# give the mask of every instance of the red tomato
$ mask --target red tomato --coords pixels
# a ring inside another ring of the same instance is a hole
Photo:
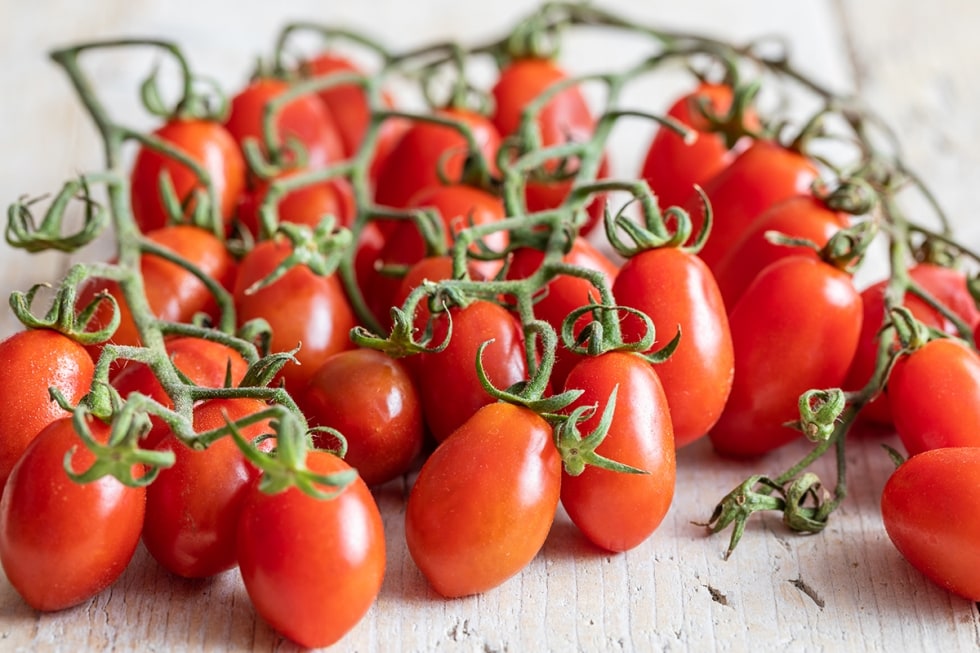
[[[773,206],[758,217],[738,245],[729,249],[714,267],[714,272],[718,286],[727,307],[733,307],[742,293],[758,273],[772,262],[790,255],[817,258],[819,254],[811,248],[800,246],[789,246],[772,243],[765,236],[766,232],[773,231],[792,237],[810,240],[819,247],[823,247],[835,233],[849,226],[846,215],[829,209],[825,203],[810,195],[801,195],[783,201]]]
[[[734,457],[758,456],[801,437],[798,431],[785,427],[782,423],[799,419],[798,398],[806,390],[840,387],[856,349],[862,318],[861,298],[848,274],[826,263],[807,257],[787,257],[770,265],[758,275],[732,310],[729,318],[734,350],[735,370],[732,390],[723,414],[709,435],[717,452]]]
[[[288,362],[278,376],[285,381],[288,390],[297,391],[304,386],[319,366],[328,356],[352,347],[348,333],[357,323],[343,289],[340,279],[335,275],[319,276],[303,265],[294,267],[273,283],[252,293],[245,292],[255,283],[267,277],[291,252],[292,245],[282,238],[261,242],[242,259],[234,290],[235,304],[240,324],[256,318],[264,318],[272,328],[270,351],[275,352],[289,351],[300,345],[295,356],[299,363]]]
[[[279,223],[298,223],[315,229],[326,215],[332,215],[339,225],[347,227],[351,225],[356,214],[356,209],[352,186],[346,178],[336,178],[310,185],[289,193],[282,198],[277,206]],[[253,236],[260,237],[260,210],[269,190],[269,182],[257,182],[254,187],[242,195],[238,210],[238,218],[242,224]],[[296,173],[292,170],[284,174],[287,176]]]
[[[552,525],[559,498],[561,478],[561,459],[553,443],[551,427],[540,417],[528,409],[501,402],[486,405],[464,423],[434,451],[424,464],[410,492],[406,507],[405,534],[410,554],[432,587],[443,596],[456,597],[481,593],[498,586],[522,570],[538,553]]]
[[[645,251],[628,260],[621,268],[612,291],[618,304],[638,309],[650,316],[656,328],[657,349],[669,342],[680,328],[681,334],[677,348],[666,361],[655,366],[667,397],[677,446],[684,446],[706,434],[721,416],[732,387],[734,368],[732,337],[724,304],[712,273],[698,256],[678,248],[664,247]],[[634,342],[642,338],[645,326],[635,315],[625,314],[621,323],[624,339]]]
[[[423,443],[424,427],[418,393],[403,364],[378,351],[367,349],[355,349],[335,354],[327,358],[296,397],[297,403],[312,425],[333,427],[345,436],[348,446],[345,461],[353,467],[369,486],[382,484],[407,472],[419,454]],[[314,444],[324,449],[334,443],[326,434],[314,433]]]
[[[236,563],[236,534],[238,518],[247,488],[259,472],[244,456],[231,436],[223,437],[200,451],[181,442],[170,432],[157,448],[175,453],[175,465],[161,471],[156,479],[148,486],[146,496],[146,516],[142,533],[142,541],[152,556],[170,573],[189,578],[205,578],[234,567]],[[266,409],[265,403],[254,398],[211,399],[194,408],[194,430],[199,433],[223,427],[230,421],[235,421]],[[250,440],[272,431],[269,420],[240,428],[241,435]]]
[[[897,468],[885,485],[881,500],[882,519],[889,538],[910,564],[939,586],[971,601],[980,601],[980,570],[977,565],[980,554],[980,522],[976,509],[980,502],[980,447],[956,447],[931,450],[912,457]]]
[[[49,396],[49,387],[56,387],[71,404],[76,405],[88,392],[91,386],[94,372],[94,363],[86,349],[73,340],[53,330],[31,329],[18,332],[0,342],[0,358],[8,391],[0,405],[0,492],[15,464],[38,432],[55,420],[69,415]]]
[[[56,611],[82,603],[111,585],[126,568],[136,549],[144,519],[145,489],[126,487],[113,477],[104,477],[94,482],[79,484],[69,478],[64,469],[65,456],[72,450],[71,463],[74,470],[83,471],[95,460],[74,430],[71,417],[56,419],[39,433],[12,470],[0,501],[0,561],[10,583],[32,608],[43,611]],[[89,423],[94,438],[103,443],[108,439],[109,427],[92,419]]]
[[[449,256],[439,256],[425,258],[412,265],[400,282],[399,288],[391,301],[391,306],[403,307],[411,292],[425,281],[437,282],[452,279],[453,263]],[[431,315],[427,301],[423,299],[416,307],[414,318],[415,327],[420,332],[424,330]],[[468,270],[469,275],[472,280],[479,281],[486,280],[471,266]],[[413,370],[418,358],[413,356],[403,359],[408,367]]]
[[[635,548],[654,532],[668,512],[674,493],[676,470],[674,437],[667,398],[651,364],[637,355],[619,352],[611,352],[595,357],[585,358],[574,367],[566,380],[565,389],[580,389],[585,391],[569,408],[592,405],[597,407],[593,416],[578,425],[583,435],[590,433],[598,424],[614,389],[618,388],[612,420],[605,438],[595,452],[614,461],[644,470],[647,474],[628,474],[589,466],[578,476],[563,475],[561,483],[561,502],[573,522],[591,542],[609,551],[620,552]]]
[[[244,585],[257,613],[277,631],[300,645],[310,648],[327,647],[339,640],[361,620],[377,597],[385,572],[385,543],[382,520],[374,499],[362,479],[357,478],[336,497],[328,500],[315,499],[294,488],[275,494],[265,494],[253,483],[245,496],[238,527],[238,561]],[[332,474],[351,469],[342,460],[327,452],[314,450],[307,455],[307,467],[318,474]]]
[[[930,449],[946,447],[980,447],[980,356],[967,344],[957,339],[941,338],[933,340],[898,360],[890,373],[886,390],[896,430],[909,454],[914,455]]]
[[[704,183],[704,190],[709,200],[712,212],[712,231],[699,255],[713,271],[726,252],[737,245],[763,212],[785,199],[810,192],[811,185],[818,179],[818,170],[810,159],[773,141],[759,140],[754,142],[728,166]],[[692,193],[681,206],[691,215],[695,235],[701,229],[704,219],[704,209],[700,196]]]
[[[238,198],[245,186],[245,162],[234,138],[220,123],[206,120],[172,120],[156,130],[152,134],[179,150],[197,163],[206,171],[214,188],[216,201],[226,227],[230,226]],[[144,233],[168,226],[169,218],[159,189],[160,177],[165,174],[172,183],[175,193],[187,215],[193,207],[188,205],[195,191],[207,188],[191,168],[160,152],[144,146],[137,154],[131,174],[131,207],[136,224]]]
[[[452,333],[448,346],[439,353],[421,353],[415,366],[425,421],[436,441],[443,441],[481,407],[495,401],[480,384],[476,370],[476,358],[480,345],[489,340],[494,340],[484,351],[483,364],[489,379],[497,388],[506,388],[526,378],[527,370],[522,329],[519,323],[508,310],[490,301],[476,300],[463,308],[451,307]],[[447,317],[438,320],[434,343],[444,340]]]

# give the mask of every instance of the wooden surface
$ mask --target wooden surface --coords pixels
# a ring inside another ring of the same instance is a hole
[[[482,596],[446,602],[429,590],[404,548],[402,520],[406,483],[393,483],[378,490],[389,546],[389,567],[381,595],[369,614],[335,649],[365,651],[698,651],[977,650],[980,646],[979,606],[940,591],[904,562],[884,534],[877,501],[891,465],[874,435],[854,440],[850,450],[851,495],[822,535],[798,537],[768,515],[751,523],[739,549],[729,561],[721,559],[728,533],[710,538],[694,523],[707,519],[716,501],[751,472],[780,473],[806,451],[805,445],[788,448],[761,462],[734,464],[716,458],[705,441],[680,451],[676,501],[662,527],[642,546],[621,556],[601,553],[586,544],[561,514],[540,556],[518,577]],[[329,3],[312,1],[219,3],[181,1],[105,0],[86,4],[42,0],[5,3],[0,28],[0,144],[0,199],[5,205],[19,196],[56,191],[71,174],[100,167],[101,149],[61,72],[45,59],[46,50],[80,40],[132,34],[173,38],[185,46],[194,64],[230,89],[244,80],[255,56],[267,51],[280,24],[299,17],[353,24],[401,48],[447,37],[474,42],[497,36],[532,4],[506,0],[477,5],[450,1]],[[644,21],[740,39],[776,34],[790,42],[793,59],[807,72],[840,90],[857,89],[900,133],[908,161],[934,189],[966,242],[980,246],[980,223],[975,216],[977,182],[980,175],[980,88],[976,83],[980,4],[967,0],[926,3],[890,0],[853,2],[756,0],[741,2],[629,3],[609,2]],[[151,650],[294,650],[255,616],[235,570],[208,581],[186,582],[169,577],[140,547],[132,565],[115,586],[80,607],[54,614],[39,614],[25,606],[4,578],[0,578],[0,651]],[[28,256],[0,244],[0,292],[60,279],[69,258],[56,255]],[[130,62],[99,61],[93,70],[124,113],[133,91]],[[626,48],[597,37],[594,50],[565,52],[570,69],[616,63]],[[0,337],[17,327],[6,311],[0,319]],[[75,257],[90,258],[107,250],[104,243]],[[625,144],[623,171],[638,154]],[[829,481],[833,471],[825,465],[816,469]],[[662,111],[666,93],[652,108]]]

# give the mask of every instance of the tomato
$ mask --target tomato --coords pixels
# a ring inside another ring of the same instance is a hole
[[[4,384],[8,391],[0,405],[0,492],[15,464],[29,444],[44,427],[67,414],[50,396],[48,389],[55,386],[72,405],[77,405],[90,389],[94,372],[94,363],[86,349],[73,340],[55,331],[46,329],[30,329],[15,333],[0,343],[0,360],[3,366]]]
[[[525,188],[525,197],[526,207],[529,212],[537,212],[559,207],[565,202],[574,184],[574,179],[547,181],[528,179]],[[585,223],[580,227],[579,234],[584,236],[590,234],[602,221],[607,204],[605,192],[592,195],[585,207],[587,215]],[[601,180],[610,176],[608,160],[604,155],[597,171],[596,178]]]
[[[966,343],[954,338],[938,338],[903,356],[897,361],[889,376],[886,391],[895,427],[908,453],[912,455],[931,449],[946,447],[980,447],[980,356]]]
[[[275,282],[252,293],[245,292],[254,284],[267,277],[291,252],[292,245],[286,239],[278,238],[260,243],[242,259],[234,290],[235,304],[240,324],[256,318],[264,318],[272,329],[270,352],[289,351],[300,346],[295,356],[299,364],[290,361],[282,369],[278,378],[285,381],[287,390],[298,391],[328,356],[353,347],[348,334],[357,322],[344,292],[340,279],[335,275],[319,276],[303,265],[293,267]]]
[[[328,108],[317,95],[307,94],[296,98],[283,107],[279,114],[276,124],[280,146],[285,146],[290,139],[295,139],[304,147],[306,167],[317,168],[344,159],[343,140]],[[266,148],[264,133],[264,112],[267,104],[290,89],[290,85],[285,81],[272,78],[259,78],[250,83],[232,98],[225,126],[240,146],[249,137],[256,139],[264,152]]]
[[[849,226],[845,214],[832,210],[822,201],[810,195],[800,195],[783,201],[773,206],[758,217],[738,245],[729,249],[714,267],[714,274],[726,306],[733,308],[741,294],[759,272],[772,262],[789,255],[818,257],[817,250],[804,246],[790,246],[772,243],[764,236],[767,232],[774,231],[790,237],[809,240],[819,247],[823,247],[835,233]]]
[[[540,550],[553,522],[559,499],[561,476],[561,459],[552,441],[552,428],[538,415],[528,409],[501,402],[484,406],[435,449],[423,466],[410,492],[406,507],[405,534],[410,555],[432,587],[446,598],[482,593],[498,586],[522,570]]]
[[[667,399],[656,372],[648,361],[634,354],[619,352],[610,352],[598,356],[585,358],[574,367],[566,380],[565,389],[580,389],[585,391],[567,410],[581,406],[596,405],[595,413],[578,426],[584,436],[596,429],[614,389],[617,395],[609,430],[595,452],[601,456],[642,470],[647,474],[629,474],[589,466],[578,476],[564,474],[561,483],[561,502],[572,521],[591,542],[609,551],[620,552],[634,548],[647,539],[661,523],[672,503],[676,476],[675,446],[671,417]]]
[[[382,484],[407,472],[421,451],[424,432],[422,413],[418,393],[404,365],[381,352],[369,349],[355,349],[335,354],[327,358],[295,399],[312,426],[326,426],[334,428],[345,436],[348,446],[345,461],[353,467],[369,486]],[[331,437],[314,432],[314,445],[325,449],[333,443]]]
[[[484,351],[483,364],[490,381],[497,387],[503,389],[526,379],[527,371],[523,334],[520,324],[512,314],[500,305],[484,300],[475,300],[463,308],[456,307],[449,309],[452,322],[452,333],[448,347],[437,353],[421,353],[415,365],[425,421],[436,441],[444,440],[482,406],[495,401],[480,384],[476,369],[477,353],[481,344],[489,340],[493,341]],[[442,342],[445,337],[447,317],[438,320],[434,343]]]
[[[13,468],[0,500],[0,561],[10,583],[32,608],[43,611],[56,611],[82,603],[111,585],[128,565],[138,544],[145,511],[145,489],[125,486],[111,476],[80,485],[70,479],[64,469],[65,456],[72,450],[71,465],[75,471],[84,471],[94,462],[94,458],[75,431],[70,417],[56,419],[40,432]],[[109,427],[94,419],[88,422],[94,438],[103,443],[108,439]]]
[[[680,329],[680,340],[676,349],[666,361],[657,365],[656,370],[669,403],[676,446],[683,446],[706,434],[719,419],[731,392],[734,369],[732,337],[724,304],[714,276],[699,257],[680,248],[664,247],[644,251],[626,261],[620,270],[613,288],[613,294],[618,304],[640,310],[651,318],[656,328],[656,350],[669,342]],[[645,325],[636,315],[625,314],[620,325],[625,341],[637,341],[644,335]]]
[[[862,316],[861,298],[849,274],[824,262],[807,257],[792,256],[777,261],[760,272],[730,313],[729,320],[733,341],[735,368],[732,390],[724,411],[709,436],[717,452],[732,457],[758,456],[799,438],[801,433],[782,424],[799,419],[798,398],[806,390],[840,387],[857,346]]]
[[[391,301],[391,306],[403,307],[412,291],[426,281],[436,282],[451,279],[453,270],[453,262],[449,256],[437,256],[425,258],[409,267]],[[416,307],[414,317],[415,328],[420,332],[424,330],[431,315],[427,300],[423,299]],[[476,282],[486,280],[471,265],[468,269],[469,277]],[[403,359],[408,367],[414,372],[414,366],[419,358],[414,356]]]
[[[884,294],[888,281],[882,280],[867,287],[862,293],[864,313],[859,344],[844,385],[845,390],[858,390],[867,384],[873,373],[879,345],[879,333],[885,320]],[[911,278],[971,326],[980,327],[980,314],[968,290],[965,273],[955,269],[928,263],[920,263],[909,268],[908,273]],[[913,293],[906,292],[902,303],[915,318],[929,327],[951,335],[957,335],[957,326]],[[882,393],[861,410],[862,417],[882,424],[891,425],[892,421],[888,395]]]
[[[316,499],[294,488],[275,494],[262,493],[254,483],[250,485],[243,503],[237,531],[237,551],[240,572],[248,595],[257,613],[277,631],[300,645],[310,648],[326,647],[338,641],[361,620],[377,597],[385,571],[385,544],[382,520],[377,505],[363,480],[356,478],[336,498],[326,500]],[[318,474],[332,474],[351,469],[342,460],[327,452],[314,450],[307,455],[307,467]]]
[[[146,515],[142,532],[142,541],[152,556],[169,572],[188,578],[205,578],[234,567],[236,563],[236,536],[238,518],[247,487],[260,473],[244,456],[231,436],[221,437],[205,449],[197,450],[179,441],[169,432],[157,449],[175,453],[174,465],[161,471],[146,491]],[[223,427],[230,421],[235,421],[266,409],[265,403],[255,399],[210,399],[195,407],[193,427],[199,433]],[[273,431],[269,420],[238,429],[249,440]]]
[[[930,450],[912,457],[898,467],[885,484],[881,499],[882,519],[888,536],[905,559],[934,583],[953,593],[972,601],[980,601],[980,570],[977,565],[980,554],[980,522],[976,509],[980,502],[980,447],[956,447]]]
[[[238,199],[245,186],[245,161],[234,138],[220,123],[207,120],[184,120],[176,119],[168,122],[153,132],[154,136],[179,150],[200,165],[206,172],[214,188],[218,209],[226,227],[230,226]],[[172,183],[176,196],[188,215],[194,206],[188,204],[195,191],[208,189],[191,168],[177,160],[143,145],[137,154],[131,174],[131,207],[136,224],[144,233],[167,226],[170,222],[159,187],[161,176],[166,175]]]
[[[421,190],[441,185],[440,172],[450,181],[460,181],[468,151],[467,141],[456,128],[420,121],[410,126],[390,151],[378,173],[375,200],[378,204],[390,207],[401,208],[407,207],[414,196]],[[435,116],[455,121],[470,129],[482,155],[488,160],[492,174],[496,172],[495,160],[500,144],[500,136],[491,122],[483,115],[463,109],[450,108],[436,111]]]
[[[686,143],[683,137],[668,127],[658,127],[645,155],[640,175],[649,185],[662,209],[672,206],[680,206],[687,200],[695,185],[702,185],[729,165],[748,144],[748,139],[740,139],[734,147],[729,148],[723,133],[711,131],[711,124],[703,111],[702,104],[709,115],[724,117],[731,109],[734,94],[730,85],[705,82],[678,98],[668,110],[667,115],[692,129],[692,141]],[[753,112],[744,116],[749,127],[758,127],[758,118]]]
[[[709,200],[712,212],[711,233],[699,254],[713,271],[727,251],[736,246],[762,213],[776,204],[795,195],[806,194],[818,177],[817,167],[810,159],[771,140],[756,140],[728,166],[705,182],[703,188]],[[701,229],[704,219],[704,209],[700,196],[693,192],[681,205],[691,216],[695,235]]]
[[[294,223],[316,228],[327,214],[334,217],[338,225],[350,227],[356,214],[356,208],[351,183],[345,178],[336,178],[306,186],[287,194],[280,200],[277,207],[279,223]],[[255,237],[261,236],[259,226],[261,222],[259,212],[269,191],[269,182],[259,182],[242,195],[238,210],[238,218],[244,227]],[[289,171],[285,176],[296,173]]]

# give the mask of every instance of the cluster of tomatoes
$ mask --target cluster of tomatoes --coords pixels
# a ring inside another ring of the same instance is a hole
[[[973,528],[980,446],[980,363],[972,337],[980,316],[962,270],[915,258],[906,242],[893,276],[861,291],[852,276],[880,224],[908,233],[908,221],[877,206],[847,204],[856,179],[886,194],[881,177],[833,174],[797,140],[783,143],[733,77],[695,80],[661,120],[639,171],[614,170],[605,143],[620,106],[596,112],[554,57],[506,38],[507,49],[484,112],[473,108],[463,69],[453,98],[428,112],[403,111],[384,85],[404,61],[368,75],[341,52],[332,50],[256,78],[234,94],[224,116],[197,112],[204,104],[185,97],[152,134],[139,134],[109,121],[83,84],[80,93],[104,134],[139,143],[134,161],[106,190],[119,244],[117,260],[77,267],[45,320],[27,318],[34,291],[23,300],[27,329],[0,343],[0,360],[22,389],[0,405],[0,559],[11,583],[34,608],[53,611],[80,603],[110,585],[127,565],[140,539],[159,564],[180,577],[203,578],[237,567],[258,613],[284,635],[306,646],[329,646],[355,625],[374,601],[384,576],[386,541],[370,488],[407,475],[413,480],[404,516],[408,550],[430,585],[447,598],[483,592],[518,574],[541,549],[560,503],[587,540],[611,552],[631,550],[653,534],[672,503],[676,449],[707,436],[721,456],[756,457],[806,435],[816,440],[842,439],[855,413],[895,426],[912,459],[900,466],[883,493],[883,516],[890,535],[912,564],[961,595],[980,598],[973,568],[980,536]],[[82,49],[61,51],[56,60],[74,62]]]

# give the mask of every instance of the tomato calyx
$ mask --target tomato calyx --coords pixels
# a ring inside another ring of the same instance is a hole
[[[622,351],[631,352],[647,360],[652,364],[662,363],[668,359],[680,344],[682,334],[680,325],[670,341],[657,350],[651,349],[656,340],[656,330],[652,319],[644,312],[632,307],[592,303],[572,310],[562,323],[561,337],[566,348],[575,353],[594,357],[610,351]],[[628,342],[623,339],[619,326],[622,313],[638,318],[643,324],[642,336],[635,341]],[[581,316],[591,312],[593,320],[583,326],[577,336],[574,331],[575,326]]]
[[[833,434],[836,428],[836,424],[847,404],[847,397],[843,390],[836,388],[825,390],[812,389],[801,394],[798,404],[800,419],[794,422],[790,422],[785,425],[799,430],[812,442],[820,442],[828,440]]]
[[[577,425],[593,416],[598,407],[594,405],[581,406],[572,411],[567,418],[556,425],[554,434],[556,446],[560,452],[565,472],[572,476],[582,475],[587,465],[619,473],[638,474],[646,474],[650,472],[602,456],[595,451],[607,436],[614,415],[619,385],[615,385],[611,392],[595,429],[584,437],[580,432]]]
[[[344,227],[335,228],[335,219],[328,214],[314,230],[305,225],[290,223],[283,223],[278,226],[277,233],[283,235],[290,244],[291,251],[268,276],[257,281],[245,290],[245,294],[252,294],[272,284],[296,266],[303,265],[319,276],[328,276],[336,270],[341,260],[352,245],[352,233]]]
[[[688,212],[680,207],[668,207],[662,214],[647,182],[642,180],[635,182],[610,182],[604,185],[609,190],[623,190],[633,193],[633,199],[622,207],[615,215],[607,210],[603,221],[605,232],[610,245],[624,258],[631,258],[645,251],[665,247],[672,247],[696,254],[702,249],[711,231],[712,213],[710,202],[703,190],[698,185],[694,188],[702,203],[704,214],[703,223],[697,234],[693,234],[693,223]],[[625,211],[633,201],[641,205],[642,225],[626,215]],[[630,243],[621,236],[620,231],[628,238]]]
[[[92,242],[103,232],[110,222],[109,211],[91,196],[90,182],[98,179],[82,175],[77,178],[65,182],[56,197],[52,200],[39,225],[35,220],[31,210],[32,206],[44,199],[44,196],[35,198],[20,198],[8,207],[8,219],[5,234],[7,242],[13,247],[33,253],[50,250],[72,252]],[[64,220],[69,202],[75,198],[84,204],[84,216],[81,226],[72,234],[63,234]]]
[[[150,423],[148,415],[140,410],[137,402],[127,402],[112,418],[109,440],[106,444],[99,443],[93,435],[88,423],[91,414],[83,405],[73,410],[72,423],[75,431],[95,458],[89,469],[76,473],[71,462],[75,449],[67,451],[64,460],[64,467],[69,478],[78,483],[86,483],[95,481],[106,476],[112,476],[128,487],[142,487],[148,485],[154,480],[161,469],[172,465],[174,461],[174,452],[140,449],[137,444],[142,435],[149,431]]]

